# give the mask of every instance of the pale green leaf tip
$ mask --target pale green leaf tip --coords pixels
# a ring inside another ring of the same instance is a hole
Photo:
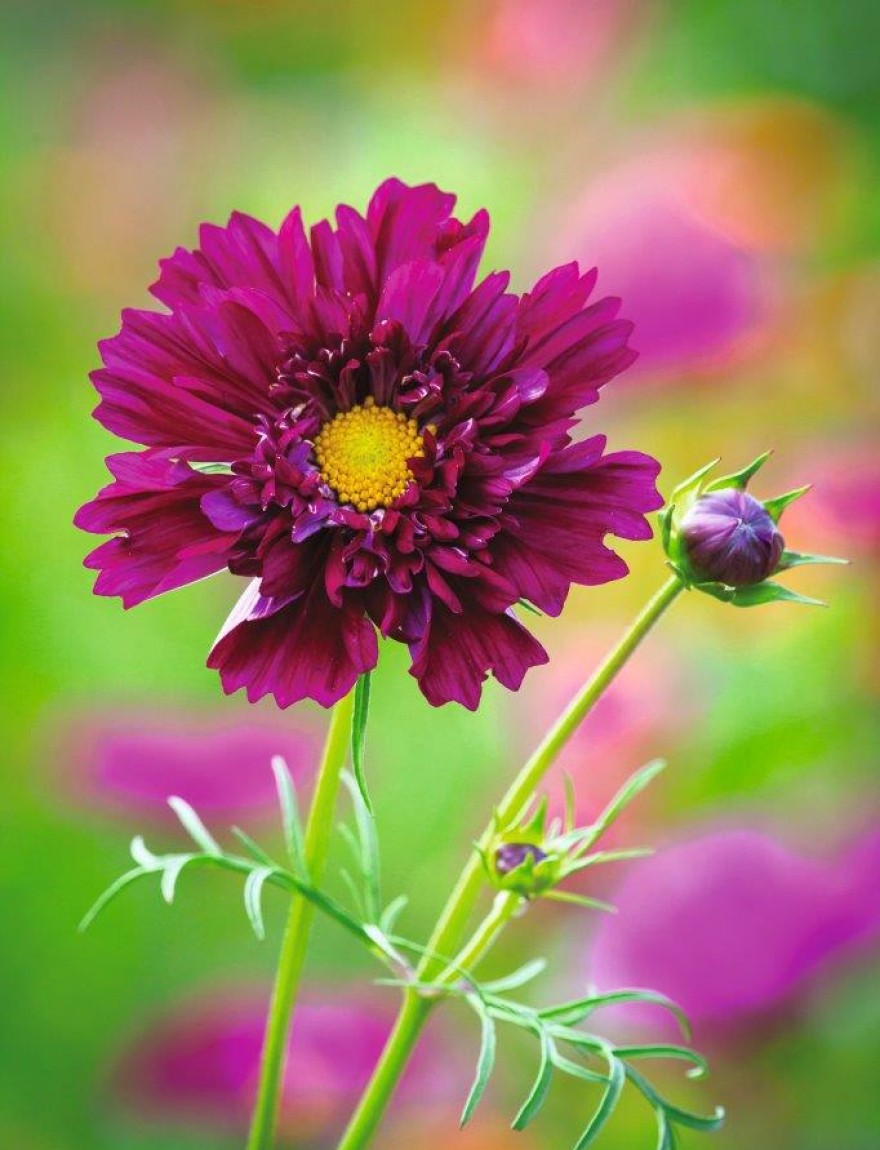
[[[272,756],[270,761],[271,767],[276,777],[283,776],[288,780],[290,779],[290,774],[288,765],[284,757],[278,753]]]

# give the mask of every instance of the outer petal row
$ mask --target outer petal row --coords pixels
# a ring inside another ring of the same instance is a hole
[[[145,452],[116,454],[106,461],[116,480],[99,492],[97,498],[80,509],[75,518],[76,526],[94,533],[119,533],[89,554],[85,561],[86,566],[100,571],[95,587],[96,594],[121,597],[125,608],[225,569],[229,549],[237,535],[218,532],[201,512],[200,499],[226,481],[226,477],[198,474],[187,465]]]
[[[245,687],[250,702],[271,694],[283,708],[309,697],[327,708],[351,691],[359,675],[373,668],[378,660],[378,643],[375,628],[358,605],[346,600],[341,608],[331,604],[324,589],[322,573],[318,572],[310,590],[298,599],[277,606],[260,595],[258,579],[250,585],[220,635],[208,659],[208,666],[218,670],[227,694]]]
[[[605,438],[601,436],[569,446],[553,455],[533,479],[513,494],[505,510],[503,529],[492,543],[496,569],[518,587],[522,596],[554,617],[561,612],[570,584],[599,585],[625,576],[628,570],[625,562],[603,542],[607,534],[634,540],[648,540],[653,532],[644,515],[663,505],[655,483],[660,468],[655,459],[637,452],[622,452],[604,455]]]

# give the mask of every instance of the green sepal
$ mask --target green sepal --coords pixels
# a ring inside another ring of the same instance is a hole
[[[692,584],[694,590],[700,591],[713,597],[724,603],[731,603],[737,589],[729,585],[718,582],[704,582]]]
[[[690,581],[687,575],[674,530],[676,524],[702,492],[704,479],[717,465],[720,460],[716,458],[703,466],[674,488],[665,507],[660,511],[658,517],[662,546],[675,572],[687,587]]]
[[[697,499],[703,494],[705,477],[717,466],[719,459],[716,458],[697,470],[673,490],[666,507],[662,509],[658,516],[662,546],[672,569],[685,586],[689,587],[693,581],[675,528]]]
[[[528,900],[545,894],[553,888],[560,879],[560,859],[552,855],[540,860],[535,860],[534,856],[527,852],[521,864],[505,874],[500,874],[494,865],[494,852],[490,875],[494,885],[500,890],[513,892]],[[511,840],[507,841],[528,844],[526,839]]]
[[[538,846],[543,841],[548,805],[548,800],[546,794],[540,798],[534,814],[523,828],[523,836],[520,841],[533,841]],[[530,836],[536,836],[533,840]]]
[[[764,582],[736,589],[728,601],[737,607],[752,607],[771,602],[791,602],[814,606],[827,607],[827,602],[801,595],[780,584],[769,581]]]
[[[690,576],[684,568],[671,559],[667,558],[666,565],[678,578],[687,589],[693,586]]]
[[[703,466],[682,482],[673,490],[668,501],[670,506],[680,502],[684,497],[692,495],[696,491],[702,488],[702,480],[720,463],[720,457],[718,457]]]
[[[668,553],[670,545],[673,516],[675,509],[675,503],[670,502],[664,509],[659,512],[658,517],[661,543],[664,553]]]
[[[812,484],[808,484],[773,498],[763,501],[763,506],[775,523],[778,523],[784,510],[792,503],[799,499],[811,489]]]
[[[850,560],[844,558],[785,550],[775,571],[787,570],[798,566],[820,564],[843,565],[850,565]]]
[[[606,913],[617,914],[617,907],[610,903],[573,892],[560,890],[550,890],[543,896],[552,901],[578,906],[585,909],[597,910]]]
[[[748,483],[763,466],[772,455],[772,451],[768,450],[760,455],[747,466],[736,472],[717,478],[705,487],[705,492],[712,492],[733,487],[744,491]]]

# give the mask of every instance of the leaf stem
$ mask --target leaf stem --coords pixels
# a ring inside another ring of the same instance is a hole
[[[284,935],[265,1034],[258,1091],[246,1150],[273,1150],[290,1022],[297,995],[315,908],[313,903],[302,897],[294,897]],[[326,859],[340,777],[348,751],[354,700],[351,693],[336,704],[333,709],[305,831],[304,856],[310,882],[315,886],[320,882]]]
[[[684,587],[677,575],[671,576],[651,598],[621,638],[567,706],[512,783],[496,810],[501,825],[510,825],[522,816],[539,785],[574,732],[661,616],[670,607]],[[376,1130],[400,1076],[437,999],[428,999],[409,989],[405,995],[399,1016],[372,1078],[337,1150],[364,1150]],[[416,975],[421,982],[434,980],[444,971],[443,954],[450,954],[460,944],[482,888],[484,877],[479,850],[473,851],[434,929]],[[490,923],[491,913],[461,952],[473,964],[477,962],[505,924]],[[483,852],[488,851],[497,825],[492,819],[477,844]]]

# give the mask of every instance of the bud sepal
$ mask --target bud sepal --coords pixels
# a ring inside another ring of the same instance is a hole
[[[607,830],[629,804],[666,765],[662,760],[656,760],[639,770],[627,781],[593,823],[580,827],[575,825],[575,807],[573,787],[570,779],[566,778],[566,804],[564,817],[547,821],[547,797],[542,797],[533,812],[516,823],[504,826],[496,815],[495,834],[486,848],[477,847],[489,880],[498,891],[513,892],[528,902],[540,897],[606,911],[615,910],[609,904],[579,893],[555,889],[568,877],[589,867],[604,863],[644,857],[652,852],[647,847],[604,851],[593,849]]]
[[[659,517],[661,541],[671,567],[687,589],[699,590],[719,600],[743,608],[779,601],[825,606],[822,601],[802,595],[772,580],[772,576],[794,567],[820,563],[842,564],[847,560],[788,550],[778,525],[784,510],[811,488],[807,485],[763,501],[746,491],[749,482],[769,459],[768,451],[737,472],[711,480],[709,476],[720,460],[713,460],[676,487]]]

